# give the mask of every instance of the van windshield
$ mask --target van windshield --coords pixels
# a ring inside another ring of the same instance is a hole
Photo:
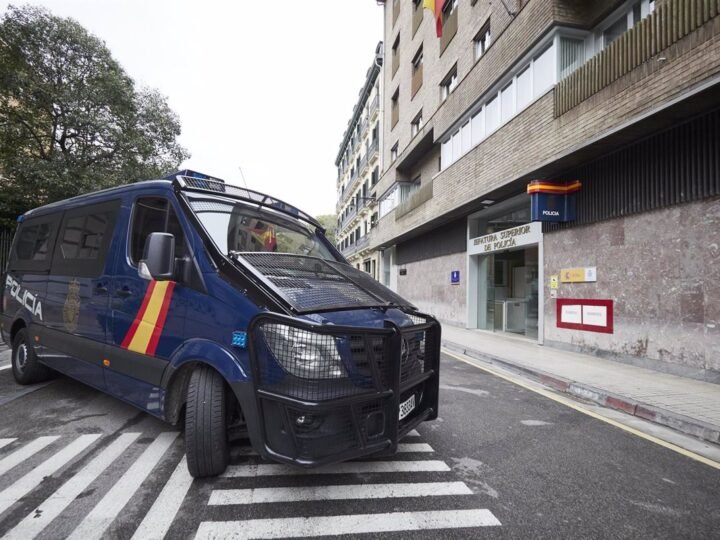
[[[232,252],[269,252],[318,257],[324,259],[333,261],[337,260],[311,227],[301,222],[283,217],[267,210],[263,211],[243,203],[212,197],[200,197],[188,196],[191,207],[218,248],[225,254]]]

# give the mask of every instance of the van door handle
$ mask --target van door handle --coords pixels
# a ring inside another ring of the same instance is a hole
[[[132,296],[132,292],[129,288],[125,287],[124,288],[116,290],[115,295],[117,297],[127,297]]]
[[[106,294],[109,292],[108,291],[107,287],[102,285],[103,284],[98,284],[95,288],[94,290],[95,294]]]

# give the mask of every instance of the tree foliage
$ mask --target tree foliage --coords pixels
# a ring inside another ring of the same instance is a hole
[[[159,176],[178,167],[189,153],[176,141],[181,129],[178,117],[168,106],[166,98],[153,89],[138,89],[101,40],[91,34],[73,19],[56,17],[42,7],[10,7],[0,21],[0,194],[0,219],[7,222],[30,208],[78,194],[116,185]]]
[[[324,215],[320,215],[316,217],[317,221],[325,228],[325,234],[326,236],[332,244],[336,244],[336,236],[337,218],[335,214],[328,214]]]

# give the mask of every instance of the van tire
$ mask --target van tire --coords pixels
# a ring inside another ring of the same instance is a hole
[[[215,476],[224,472],[229,462],[229,447],[227,434],[226,397],[227,387],[224,380],[218,372],[208,366],[200,366],[193,371],[188,387],[185,420],[185,440],[188,470],[193,477],[198,478]]]
[[[22,385],[29,385],[49,380],[52,376],[52,371],[38,361],[33,347],[29,339],[27,328],[22,328],[17,333],[13,340],[12,353],[12,370],[15,381]]]

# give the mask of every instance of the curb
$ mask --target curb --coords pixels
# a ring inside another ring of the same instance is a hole
[[[538,370],[518,365],[509,360],[471,349],[442,339],[442,346],[449,350],[463,354],[478,360],[505,368],[517,374],[531,379],[560,392],[567,394],[656,423],[713,444],[720,444],[720,427],[665,409],[644,403],[588,385],[574,381]]]

